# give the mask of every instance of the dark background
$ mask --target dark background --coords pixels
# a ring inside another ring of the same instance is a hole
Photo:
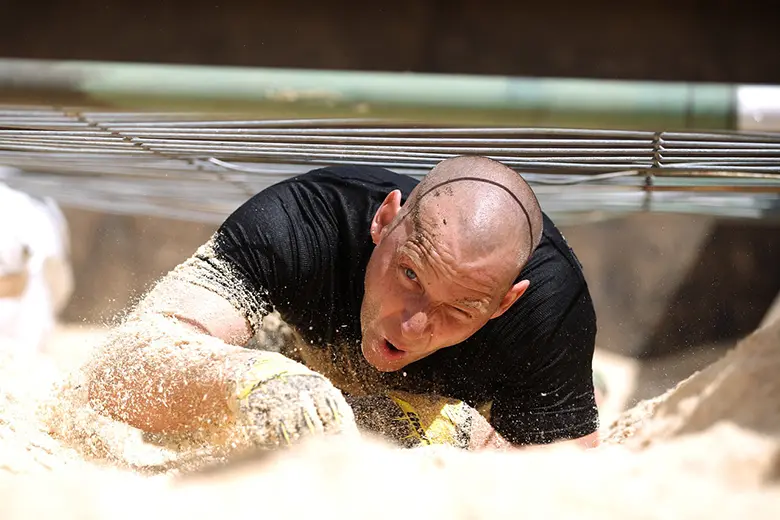
[[[7,57],[107,60],[282,67],[637,79],[780,83],[779,19],[773,2],[669,0],[608,2],[486,2],[455,0],[425,0],[304,2],[271,0],[249,2],[141,0],[129,1],[35,1],[3,0],[0,22],[0,55]]]

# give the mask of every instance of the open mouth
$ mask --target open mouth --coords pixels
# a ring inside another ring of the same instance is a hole
[[[392,343],[386,339],[382,341],[385,353],[388,357],[392,359],[401,357],[406,354],[406,352],[398,348]]]

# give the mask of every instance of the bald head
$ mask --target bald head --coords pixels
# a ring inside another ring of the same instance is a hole
[[[404,207],[407,216],[412,219],[416,230],[442,235],[457,234],[463,247],[477,254],[498,251],[504,259],[510,256],[513,260],[505,265],[512,277],[517,275],[538,244],[542,230],[542,213],[533,191],[517,172],[500,163],[484,157],[472,156],[463,156],[442,161],[429,173],[413,191]]]
[[[383,372],[397,370],[438,350],[464,341],[490,320],[499,317],[517,301],[530,285],[530,280],[517,280],[518,275],[539,242],[542,229],[542,214],[532,190],[516,172],[499,163],[483,157],[459,157],[440,162],[412,192],[405,204],[401,205],[401,191],[391,191],[375,213],[370,230],[375,247],[366,269],[364,299],[361,307],[362,351],[369,363]]]

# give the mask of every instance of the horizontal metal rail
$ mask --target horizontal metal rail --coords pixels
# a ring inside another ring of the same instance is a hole
[[[624,81],[434,74],[253,68],[156,64],[0,59],[0,103],[32,106],[36,111],[22,115],[28,120],[48,117],[48,106],[78,106],[113,114],[123,111],[235,112],[261,120],[277,119],[366,118],[394,121],[463,125],[524,126],[684,130],[701,129],[734,130],[780,130],[780,105],[777,101],[778,87],[723,84]],[[78,127],[74,123],[51,121],[51,127]],[[8,118],[20,115],[10,112]]]

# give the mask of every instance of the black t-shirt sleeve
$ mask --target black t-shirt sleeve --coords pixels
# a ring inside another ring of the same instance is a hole
[[[215,257],[235,269],[235,276],[243,286],[245,292],[255,295],[264,295],[274,307],[283,309],[296,306],[313,294],[317,294],[324,289],[315,285],[323,283],[322,273],[333,260],[338,242],[338,225],[333,219],[322,193],[304,182],[279,183],[256,195],[236,210],[218,229],[215,239]]]
[[[595,312],[585,284],[550,339],[531,348],[532,355],[522,359],[523,366],[516,366],[517,377],[509,377],[494,399],[491,408],[491,422],[498,433],[514,444],[545,444],[560,440],[578,438],[592,433],[598,429],[598,413],[595,401],[592,374],[592,359],[594,351],[596,328]]]

